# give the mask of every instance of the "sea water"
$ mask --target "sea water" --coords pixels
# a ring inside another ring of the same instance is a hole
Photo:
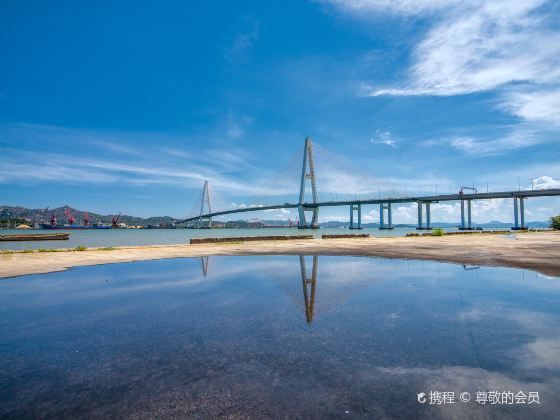
[[[0,418],[42,417],[47,418],[129,417],[150,418],[282,417],[287,418],[556,418],[560,410],[560,279],[529,271],[430,262],[362,257],[302,256],[188,258],[82,267],[63,272],[4,279],[0,280]]]
[[[381,230],[373,228],[358,230],[351,230],[344,228],[301,229],[293,228],[256,228],[254,229],[132,229],[84,230],[57,230],[53,231],[45,230],[0,230],[0,234],[20,234],[59,233],[66,232],[71,234],[69,240],[59,241],[44,241],[0,242],[0,250],[14,250],[48,248],[75,248],[76,246],[97,247],[182,244],[189,243],[190,238],[213,237],[266,236],[281,235],[312,235],[319,239],[324,234],[346,234],[351,233],[368,234],[379,237],[394,236],[403,236],[410,232],[417,232],[416,228],[396,228],[392,230]],[[458,231],[455,227],[445,231]]]

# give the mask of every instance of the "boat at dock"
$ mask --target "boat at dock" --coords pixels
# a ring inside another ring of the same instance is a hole
[[[29,241],[62,240],[68,240],[70,233],[49,233],[47,234],[0,234],[0,241]]]
[[[55,225],[43,223],[44,224],[40,224],[41,229],[60,230],[71,230],[82,229],[80,230],[89,229],[111,229],[111,226],[95,225],[87,225],[89,226],[75,224],[69,225]]]
[[[98,224],[90,224],[89,213],[84,211],[83,224],[75,224],[76,219],[73,215],[69,208],[66,208],[64,212],[67,218],[68,223],[63,225],[57,223],[56,216],[52,213],[50,223],[41,223],[40,226],[42,229],[57,230],[72,230],[81,229],[79,230],[88,229],[109,229],[113,226],[109,226]],[[113,225],[116,225],[115,218],[113,220]]]

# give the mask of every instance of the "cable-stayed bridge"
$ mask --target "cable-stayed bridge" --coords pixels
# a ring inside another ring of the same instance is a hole
[[[379,229],[393,229],[392,204],[418,203],[417,229],[431,229],[431,203],[456,201],[460,203],[461,212],[460,229],[467,230],[473,229],[472,220],[472,201],[511,198],[514,204],[513,229],[526,229],[525,218],[525,200],[534,197],[560,196],[560,189],[546,189],[491,192],[479,192],[473,187],[462,187],[459,192],[446,194],[411,194],[406,191],[389,190],[375,197],[349,197],[350,194],[340,194],[347,197],[339,199],[337,193],[334,199],[321,200],[318,188],[318,177],[316,171],[315,149],[311,138],[307,137],[305,141],[303,157],[299,156],[302,168],[298,171],[291,171],[291,180],[276,176],[270,183],[268,189],[274,192],[268,196],[279,201],[275,204],[261,204],[239,205],[232,203],[228,206],[217,206],[212,204],[215,200],[211,200],[208,181],[205,181],[201,200],[192,211],[190,216],[179,223],[188,223],[191,227],[210,228],[213,217],[259,211],[287,209],[298,209],[298,229],[318,229],[319,208],[345,206],[349,207],[350,229],[362,229],[362,205],[379,205]],[[338,171],[336,176],[340,177],[343,185],[346,177]],[[327,153],[325,160],[334,160]]]

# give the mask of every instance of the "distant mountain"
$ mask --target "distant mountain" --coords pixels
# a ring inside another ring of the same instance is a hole
[[[69,210],[76,219],[75,223],[82,224],[84,217],[84,211],[73,208],[67,205],[52,209],[30,209],[19,206],[0,206],[0,220],[17,219],[24,219],[30,222],[41,223],[49,223],[52,215],[56,217],[58,223],[62,224],[67,223],[66,210]],[[142,218],[128,215],[121,215],[119,218],[119,223],[123,223],[134,226],[150,226],[171,225],[175,223],[176,219],[167,216],[159,217]],[[104,215],[88,212],[90,224],[96,223],[110,225],[113,217],[118,215]]]
[[[281,226],[287,227],[290,222],[285,220],[272,220],[252,219],[250,220],[240,220],[224,222],[213,221],[213,225],[223,227],[247,228],[252,227]],[[473,223],[472,227],[493,228],[509,228],[513,226],[513,223],[508,223],[496,221],[492,221],[487,223]],[[349,221],[331,221],[318,223],[320,227],[329,228],[343,228],[349,226]],[[526,222],[527,227],[536,228],[544,228],[549,227],[549,221]],[[456,223],[432,222],[432,227],[436,227],[451,228],[460,226],[460,222]],[[417,224],[394,224],[393,227],[408,228],[415,228]],[[361,227],[368,228],[378,228],[380,223],[363,223]],[[296,222],[292,221],[292,226],[297,226]]]
[[[67,209],[73,214],[78,224],[83,223],[84,211],[66,206],[53,209],[30,209],[19,206],[0,206],[0,220],[17,219],[24,219],[30,222],[41,223],[49,223],[52,213],[60,224],[68,223],[65,213]],[[288,227],[290,223],[294,226],[298,226],[295,221],[279,220],[264,220],[256,218],[255,219],[230,221],[226,222],[213,221],[214,226],[233,228],[245,228],[275,226],[281,226]],[[172,226],[179,220],[168,216],[144,218],[127,215],[121,215],[118,221],[131,226]],[[91,224],[97,223],[110,225],[114,215],[102,215],[94,213],[88,213]],[[513,223],[506,223],[498,221],[492,221],[487,223],[473,223],[473,227],[492,228],[507,228],[512,227]],[[319,226],[327,228],[341,228],[349,226],[349,221],[331,221],[319,223]],[[548,221],[526,222],[527,227],[536,228],[545,228],[550,226]],[[449,228],[458,227],[460,223],[445,223],[434,221],[431,226]],[[378,228],[380,223],[365,223],[361,225],[366,228]],[[394,227],[416,228],[416,224],[394,224]]]

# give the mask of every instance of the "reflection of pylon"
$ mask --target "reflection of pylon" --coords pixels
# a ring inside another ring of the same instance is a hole
[[[306,316],[307,323],[310,324],[313,320],[315,298],[317,278],[318,260],[318,256],[313,256],[313,263],[311,275],[311,279],[307,277],[307,273],[305,260],[305,256],[300,255],[300,265],[301,275],[303,290],[304,301]],[[309,291],[309,286],[311,286]]]
[[[208,271],[209,258],[208,256],[204,256],[200,258],[202,259],[201,260],[202,272],[204,277],[207,277]]]
[[[206,180],[204,184],[201,205],[200,212],[198,220],[198,228],[211,228],[212,219],[210,215],[210,217],[203,217],[203,215],[211,213],[210,197],[209,190],[208,181]],[[207,211],[204,211],[205,203],[207,206]],[[206,226],[203,225],[205,220],[208,222]]]
[[[317,197],[316,182],[314,168],[312,142],[311,138],[307,137],[305,141],[303,161],[298,208],[299,218],[299,222],[298,227],[303,229],[310,228],[318,228],[318,213],[319,209],[316,205],[317,201]],[[305,201],[306,179],[310,181],[312,196],[312,205],[304,205]],[[311,223],[307,224],[305,212],[307,211],[312,211],[312,216]]]

